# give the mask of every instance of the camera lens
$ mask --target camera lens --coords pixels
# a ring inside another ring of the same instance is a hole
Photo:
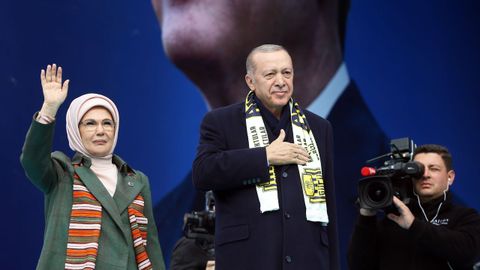
[[[387,188],[385,184],[380,182],[371,182],[367,187],[367,193],[369,200],[375,203],[379,203],[385,200],[387,193],[388,193]]]
[[[369,209],[380,209],[389,206],[391,203],[391,199],[393,195],[393,191],[391,183],[390,178],[385,176],[375,176],[371,177],[368,177],[361,180],[359,186],[359,198],[361,207]]]

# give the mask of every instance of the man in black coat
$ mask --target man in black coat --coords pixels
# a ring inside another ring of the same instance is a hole
[[[417,148],[414,153],[414,160],[424,165],[425,171],[421,178],[413,180],[414,196],[407,205],[397,197],[393,197],[393,202],[399,213],[388,213],[385,218],[376,219],[377,209],[360,208],[360,214],[354,232],[349,250],[349,265],[351,270],[442,269],[461,269],[468,270],[473,269],[473,265],[480,257],[480,216],[476,210],[453,203],[449,189],[455,179],[451,155],[445,147],[438,145],[424,145]]]
[[[286,48],[295,61],[296,72],[295,81],[296,100],[306,109],[329,120],[333,127],[334,139],[336,195],[339,214],[340,259],[346,266],[346,249],[355,215],[354,203],[357,196],[356,188],[360,169],[366,160],[389,151],[388,140],[369,109],[354,81],[350,79],[347,68],[343,60],[342,51],[348,6],[348,0],[280,0],[246,1],[188,1],[154,0],[153,3],[162,32],[162,39],[166,56],[199,88],[209,109],[213,109],[239,102],[245,99],[244,62],[247,55],[252,48],[264,43],[280,44]],[[167,263],[174,243],[180,238],[183,216],[187,212],[202,210],[204,196],[196,192],[191,183],[192,174],[186,172],[186,176],[177,186],[158,203],[155,209],[155,215],[161,243],[165,253]]]
[[[291,57],[282,46],[267,44],[255,48],[247,58],[247,73],[245,79],[250,90],[245,102],[238,103],[209,112],[202,122],[198,150],[193,166],[193,180],[196,187],[203,190],[213,190],[216,204],[215,258],[216,269],[272,269],[339,269],[335,194],[333,174],[333,138],[332,129],[328,121],[299,107],[292,98],[294,72]]]

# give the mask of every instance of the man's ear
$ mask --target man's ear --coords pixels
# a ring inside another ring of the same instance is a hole
[[[253,79],[254,80],[248,73],[245,75],[245,79],[246,83],[248,86],[250,90],[255,91],[255,87],[253,83]]]
[[[452,185],[455,178],[455,172],[454,170],[450,170],[447,174],[448,174],[448,184],[451,185]]]

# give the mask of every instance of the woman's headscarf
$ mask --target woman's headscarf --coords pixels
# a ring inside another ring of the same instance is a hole
[[[84,114],[94,107],[100,106],[106,108],[112,116],[115,123],[115,132],[112,147],[110,151],[105,158],[109,158],[112,154],[117,142],[119,126],[119,113],[113,101],[102,95],[93,93],[89,93],[76,98],[71,103],[67,111],[66,118],[66,130],[70,148],[74,151],[79,152],[88,157],[92,158],[92,155],[87,151],[82,142],[79,129],[79,124]]]

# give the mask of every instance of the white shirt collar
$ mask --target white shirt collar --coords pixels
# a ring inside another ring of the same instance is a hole
[[[345,63],[342,63],[332,78],[326,86],[321,93],[310,105],[307,109],[312,112],[324,118],[328,116],[330,112],[337,100],[341,95],[348,85],[350,81],[350,79]]]

